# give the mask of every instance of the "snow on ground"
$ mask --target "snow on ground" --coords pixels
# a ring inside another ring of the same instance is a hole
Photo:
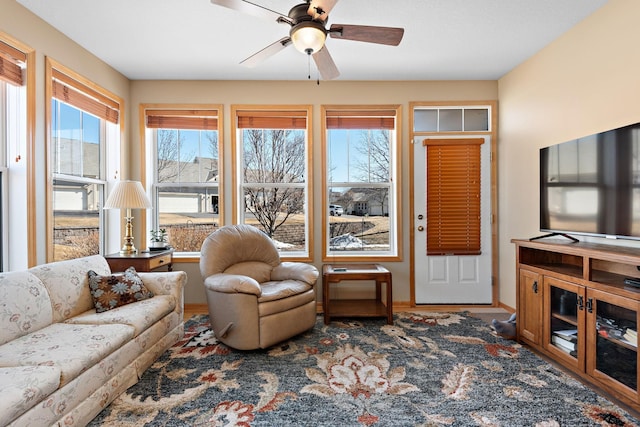
[[[335,237],[330,240],[330,246],[333,248],[341,248],[345,249],[354,248],[362,248],[364,244],[362,240],[349,234],[343,234]]]

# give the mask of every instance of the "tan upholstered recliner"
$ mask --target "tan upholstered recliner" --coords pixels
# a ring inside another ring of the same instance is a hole
[[[242,350],[265,348],[287,339],[313,327],[316,320],[316,302],[314,285],[318,277],[318,270],[312,265],[296,262],[281,262],[278,251],[270,238],[257,228],[247,225],[230,225],[221,228],[208,236],[203,243],[201,251],[200,268],[206,290],[210,321],[216,337],[228,346]]]

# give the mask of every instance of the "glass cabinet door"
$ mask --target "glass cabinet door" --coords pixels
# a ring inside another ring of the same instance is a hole
[[[600,292],[596,290],[589,290],[586,304],[588,313],[588,336],[590,353],[587,360],[587,373],[592,376],[610,384],[615,389],[627,395],[637,396],[638,374],[637,328],[638,322],[638,302],[629,299]]]
[[[577,369],[584,370],[584,320],[585,316],[584,305],[585,288],[581,286],[550,277],[544,277],[546,302],[544,318],[546,323],[544,330],[544,348]]]

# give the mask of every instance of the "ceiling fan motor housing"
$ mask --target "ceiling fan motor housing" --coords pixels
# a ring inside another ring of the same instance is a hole
[[[291,38],[295,47],[300,51],[309,55],[318,52],[324,45],[327,32],[324,26],[323,22],[319,22],[313,19],[308,13],[309,3],[303,3],[297,5],[290,9],[288,15],[291,19],[293,23],[290,33]]]

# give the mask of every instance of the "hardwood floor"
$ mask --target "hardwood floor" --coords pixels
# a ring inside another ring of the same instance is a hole
[[[493,318],[500,320],[505,320],[510,316],[511,312],[499,307],[457,307],[449,306],[445,307],[441,306],[433,307],[415,307],[411,308],[403,305],[401,306],[394,306],[394,311],[412,311],[416,312],[427,311],[468,311],[475,317],[480,318],[488,323],[490,323]],[[208,306],[205,304],[185,304],[184,311],[184,317],[185,321],[196,315],[204,314],[208,314]],[[320,305],[318,308],[318,313],[322,312]]]

